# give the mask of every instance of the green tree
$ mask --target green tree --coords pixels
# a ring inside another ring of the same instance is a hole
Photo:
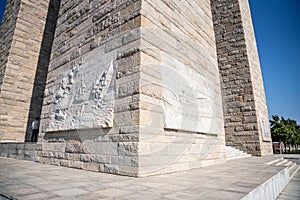
[[[274,115],[270,121],[271,129],[272,140],[274,141],[283,142],[286,148],[288,143],[290,147],[291,150],[291,145],[298,146],[300,143],[300,129],[295,120],[289,119],[284,119],[284,117],[279,118],[277,115]]]

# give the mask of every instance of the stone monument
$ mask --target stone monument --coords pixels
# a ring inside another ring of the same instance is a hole
[[[30,122],[36,116],[41,115],[40,131],[35,160],[39,162],[82,169],[140,177],[197,168],[226,162],[225,145],[233,146],[256,155],[272,154],[265,97],[248,2],[241,0],[230,1],[218,0],[189,1],[161,0],[92,0],[88,1],[46,0],[38,1],[8,0],[3,24],[1,28],[1,42],[0,107],[0,142],[21,142],[30,137]]]

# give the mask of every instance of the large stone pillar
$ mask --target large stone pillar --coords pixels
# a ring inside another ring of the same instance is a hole
[[[167,1],[145,0],[103,1],[95,0],[74,2],[62,0],[54,39],[42,113],[41,130],[36,161],[45,163],[96,171],[134,176],[144,176],[179,171],[227,162],[225,154],[225,141],[221,94],[213,25],[209,0],[187,2],[174,0]]]
[[[25,139],[26,131],[34,117],[38,116],[41,111],[41,105],[43,94],[43,87],[48,65],[47,58],[51,49],[51,38],[48,37],[45,28],[49,5],[50,0],[7,0],[6,8],[0,32],[1,41],[0,52],[1,55],[0,66],[0,142],[23,142]],[[46,25],[52,28],[51,23]],[[28,128],[28,132],[31,133],[31,128]],[[39,87],[38,90],[33,88]],[[35,106],[39,107],[37,110]]]
[[[183,1],[171,0],[167,1],[145,0],[142,4],[142,35],[141,39],[142,49],[141,55],[140,98],[140,138],[141,150],[139,159],[140,163],[140,173],[145,174],[154,174],[158,172],[168,172],[184,170],[211,165],[223,163],[225,156],[225,144],[221,93],[214,34],[210,4],[210,0],[192,1]]]
[[[272,147],[268,115],[262,77],[251,16],[248,0],[211,0],[212,9],[216,41],[219,67],[221,78],[221,82],[222,90],[226,140],[226,144],[240,149],[254,155],[265,155],[272,154]]]

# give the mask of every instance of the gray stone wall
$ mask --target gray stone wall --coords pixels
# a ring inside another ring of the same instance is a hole
[[[35,161],[36,159],[36,144],[32,143],[0,143],[0,156],[10,158],[24,160]]]
[[[268,124],[268,117],[262,79],[253,29],[248,1],[239,1],[211,0],[216,39],[219,66],[221,77],[221,81],[223,101],[226,140],[226,144],[240,149],[254,155],[264,155],[272,153],[271,148],[270,130]]]
[[[8,30],[8,41],[7,46],[2,46],[7,53],[8,51],[8,46],[11,45],[8,54],[2,54],[4,60],[7,60],[6,65],[1,65],[1,70],[5,69],[4,76],[1,88],[0,99],[0,105],[1,109],[0,116],[0,141],[3,142],[13,141],[18,142],[24,142],[31,100],[40,51],[45,25],[49,3],[49,0],[33,0],[31,1],[7,1],[7,13],[2,27],[4,32],[6,27],[16,27],[13,29]],[[10,13],[12,17],[10,20]]]

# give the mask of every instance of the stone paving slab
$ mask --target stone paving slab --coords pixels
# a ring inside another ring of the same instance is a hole
[[[279,156],[269,156],[267,157],[253,157],[234,160],[230,161],[226,164],[219,165],[181,172],[156,176],[141,178],[137,178],[99,173],[55,166],[48,165],[26,161],[4,158],[0,158],[0,193],[19,199],[89,199],[175,199],[240,199],[246,195],[255,188],[262,184],[280,171],[285,168],[282,166],[270,166],[263,163],[276,159]]]
[[[286,187],[281,193],[277,200],[299,200],[300,198],[300,171],[298,171],[294,176]]]

